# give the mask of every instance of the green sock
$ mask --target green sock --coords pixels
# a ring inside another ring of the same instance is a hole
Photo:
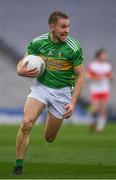
[[[23,166],[23,159],[16,159],[15,165],[16,167]]]

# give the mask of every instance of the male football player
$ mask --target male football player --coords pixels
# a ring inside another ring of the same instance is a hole
[[[98,132],[100,132],[104,130],[105,122],[106,124],[107,114],[107,107],[109,99],[110,91],[110,81],[112,78],[112,68],[110,63],[106,61],[107,59],[107,54],[105,50],[103,49],[101,49],[97,51],[95,55],[95,61],[91,62],[88,67],[88,76],[91,82],[90,83],[90,93],[91,97],[92,109],[93,121],[91,125],[91,130],[95,129]]]
[[[69,17],[63,12],[59,11],[55,11],[50,15],[48,20],[50,32],[42,35],[34,39],[28,46],[26,55],[31,55],[29,54],[40,56],[44,59],[46,66],[45,70],[43,74],[37,77],[38,71],[37,69],[28,70],[26,67],[26,64],[22,63],[23,59],[18,63],[17,68],[18,75],[28,77],[33,77],[37,76],[35,84],[31,87],[31,91],[27,98],[24,108],[24,114],[18,133],[16,143],[16,162],[15,167],[13,173],[14,175],[18,175],[22,174],[24,157],[26,153],[29,144],[30,138],[30,132],[34,124],[42,111],[48,106],[48,113],[45,126],[45,137],[46,141],[50,143],[50,142],[54,141],[62,123],[64,118],[67,118],[71,116],[77,102],[81,89],[83,85],[83,56],[82,49],[79,43],[69,36],[68,37],[69,31],[69,22],[70,24]]]

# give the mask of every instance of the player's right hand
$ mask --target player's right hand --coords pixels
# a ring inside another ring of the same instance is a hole
[[[28,70],[26,66],[28,63],[29,62],[23,62],[23,60],[22,60],[18,63],[17,68],[17,72],[19,76],[32,77],[34,77],[38,75],[38,71],[37,68],[34,68],[30,70]]]

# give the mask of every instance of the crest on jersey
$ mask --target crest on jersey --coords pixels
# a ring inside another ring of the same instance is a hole
[[[63,56],[64,55],[60,52],[59,51],[58,56],[59,58]]]

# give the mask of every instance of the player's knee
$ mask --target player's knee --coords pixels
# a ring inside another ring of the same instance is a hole
[[[22,131],[25,133],[29,133],[33,125],[33,122],[30,118],[24,117],[22,124]]]
[[[45,140],[49,143],[53,142],[55,140],[55,136],[52,135],[52,136],[45,135]]]
[[[22,131],[26,134],[28,134],[30,131],[32,127],[32,122],[23,122],[22,125]]]

